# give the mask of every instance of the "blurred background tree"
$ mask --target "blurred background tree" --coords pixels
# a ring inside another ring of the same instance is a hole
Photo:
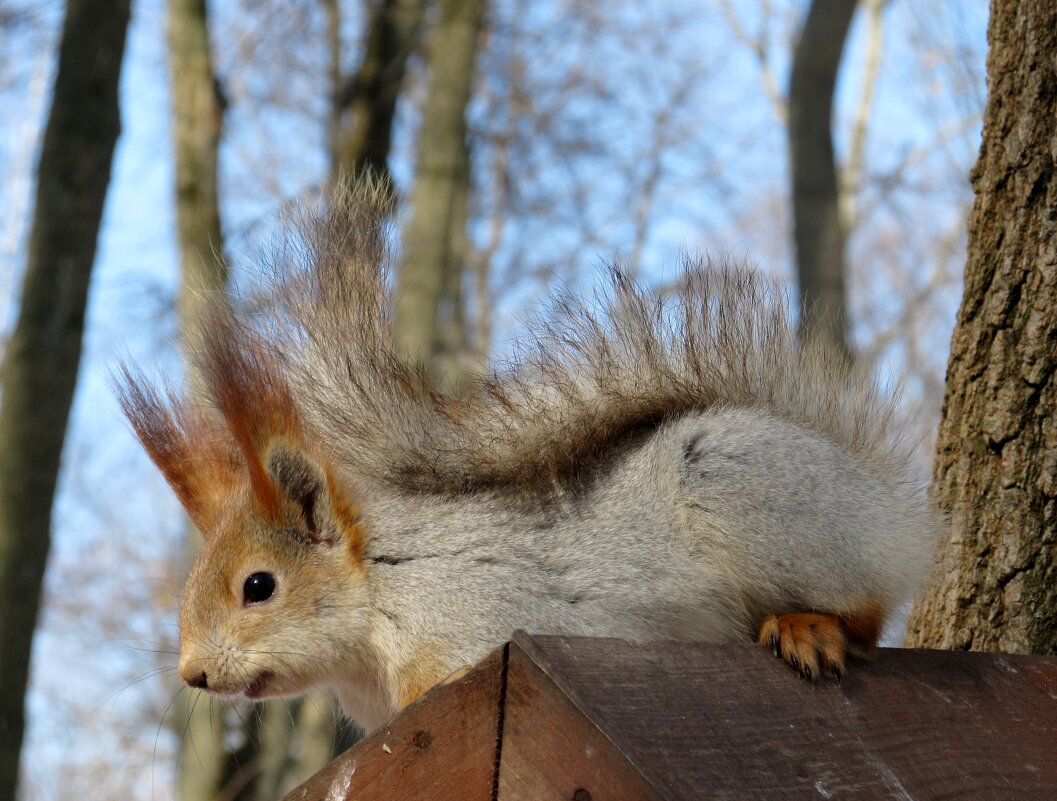
[[[686,250],[734,260],[750,259],[791,284],[810,261],[830,264],[806,308],[830,310],[849,353],[875,367],[880,380],[903,376],[908,414],[916,414],[927,454],[938,418],[949,337],[959,296],[970,194],[966,178],[978,145],[984,100],[985,10],[933,0],[786,0],[669,2],[558,0],[464,0],[208,0],[135,0],[121,95],[123,123],[89,302],[85,348],[52,521],[53,541],[27,697],[4,686],[5,699],[29,710],[21,798],[272,798],[314,769],[336,745],[329,701],[273,702],[259,707],[219,705],[175,682],[175,612],[186,556],[187,527],[173,498],[131,440],[106,388],[106,371],[118,355],[179,374],[176,343],[204,293],[228,292],[235,303],[257,303],[270,235],[289,205],[320,194],[331,180],[369,166],[394,176],[394,218],[404,237],[394,304],[407,347],[452,381],[487,355],[507,356],[515,319],[554,283],[589,284],[599,261],[617,259],[629,273],[665,292]],[[0,347],[11,353],[22,284],[29,286],[31,198],[46,172],[33,175],[66,6],[61,0],[0,0],[0,113],[11,136],[0,147]],[[824,187],[793,188],[828,152],[831,177]],[[836,267],[796,243],[813,226]]]
[[[343,15],[340,0],[323,0],[326,12],[326,29],[329,63],[330,90],[332,102],[329,136],[331,175],[350,179],[368,168],[383,176],[388,175],[394,120],[408,62],[417,48],[426,8],[426,0],[376,0],[364,10],[366,20],[358,67],[351,75],[343,73],[344,44],[342,30]]]
[[[177,302],[178,322],[183,339],[201,322],[208,297],[226,292],[228,276],[221,225],[218,190],[218,157],[225,101],[213,65],[205,0],[171,0],[168,7],[167,36],[171,102],[177,245],[180,263],[180,287]],[[180,799],[209,799],[217,797],[229,783],[225,745],[226,725],[223,705],[199,702],[190,692],[178,695],[172,722],[180,738],[177,786]],[[203,545],[202,534],[185,518],[187,556],[180,572],[184,574]],[[171,646],[174,652],[179,648],[175,640]]]
[[[469,238],[470,156],[466,115],[473,89],[478,43],[486,11],[486,0],[440,0],[437,20],[432,31],[428,52],[428,88],[422,110],[407,224],[402,239],[404,254],[397,271],[393,336],[396,349],[406,357],[431,364],[442,382],[451,383],[463,366],[466,347],[466,333],[462,286],[472,247]]]
[[[0,798],[14,798],[24,726],[23,714],[31,651],[51,536],[52,508],[66,429],[80,362],[84,318],[100,223],[110,178],[112,157],[120,129],[118,92],[129,14],[129,0],[70,0],[66,7],[50,109],[36,173],[36,192],[15,328],[5,343],[0,370],[0,663]]]
[[[806,336],[825,340],[842,352],[849,355],[844,256],[846,233],[839,211],[840,204],[837,166],[834,153],[832,123],[834,94],[843,50],[858,0],[812,0],[794,52],[789,83],[788,119],[792,208],[797,276],[801,299],[800,312],[801,329]]]

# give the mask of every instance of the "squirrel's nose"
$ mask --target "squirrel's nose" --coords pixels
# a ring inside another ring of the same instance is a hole
[[[204,689],[208,689],[208,682],[206,673],[204,670],[183,666],[180,667],[179,674],[181,679],[188,685],[193,688]]]

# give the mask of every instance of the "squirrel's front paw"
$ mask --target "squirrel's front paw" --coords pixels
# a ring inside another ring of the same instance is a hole
[[[824,672],[833,674],[839,683],[845,671],[844,665],[847,646],[847,639],[842,621],[836,615],[821,613],[794,613],[780,616],[768,616],[759,628],[758,642],[770,645],[775,656],[780,656],[806,678],[815,682]]]

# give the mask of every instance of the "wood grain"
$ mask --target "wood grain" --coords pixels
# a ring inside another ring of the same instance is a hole
[[[663,797],[602,731],[588,718],[535,662],[527,649],[512,644],[510,651],[497,801],[660,801]]]
[[[521,650],[624,755],[663,799],[715,799],[1054,799],[1057,791],[1057,659],[880,648],[873,663],[854,663],[842,687],[826,681],[815,686],[801,679],[763,647],[693,643],[630,644],[620,640],[531,637],[518,632],[511,644],[510,665],[521,664]],[[502,771],[511,747],[509,730],[504,735]],[[508,720],[515,696],[513,672],[508,697]]]
[[[831,799],[1038,801],[1057,798],[1057,659],[976,653],[880,649],[872,662],[853,661],[842,686],[831,680],[812,685],[762,646],[664,642],[640,644],[611,639],[530,636],[518,631],[507,649],[495,652],[465,676],[438,687],[286,797],[286,801],[652,801]]]

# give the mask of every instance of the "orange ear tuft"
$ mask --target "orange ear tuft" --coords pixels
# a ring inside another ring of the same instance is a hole
[[[139,440],[149,456],[165,477],[196,526],[208,537],[213,529],[229,495],[243,479],[243,467],[233,440],[221,421],[208,411],[176,398],[170,393],[164,399],[157,388],[127,365],[123,365],[117,387],[119,401]]]
[[[277,521],[282,515],[279,489],[265,468],[265,459],[270,447],[279,440],[299,445],[303,443],[302,425],[294,401],[277,357],[260,335],[238,322],[228,308],[215,307],[201,331],[193,353],[193,359],[245,460],[254,494],[266,515]]]

